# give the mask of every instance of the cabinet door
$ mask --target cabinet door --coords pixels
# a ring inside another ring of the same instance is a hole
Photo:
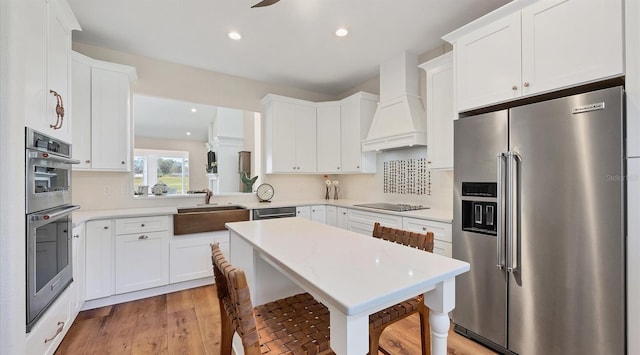
[[[624,74],[623,59],[623,13],[621,0],[602,1],[598,0],[546,0],[537,2],[522,10],[522,79],[524,87],[523,95],[537,93],[558,89],[577,84]]]
[[[121,171],[129,171],[130,149],[130,88],[128,74],[99,68],[92,68],[91,117],[92,128],[91,133],[91,140],[92,168],[98,170]]]
[[[167,285],[169,280],[169,248],[168,231],[141,234],[119,235],[115,237],[115,293],[118,294]]]
[[[337,226],[337,207],[335,206],[326,206],[326,224],[334,226]]]
[[[453,134],[454,106],[453,71],[452,54],[450,53],[438,58],[441,60],[437,66],[428,69],[426,73],[427,141],[428,147],[427,151],[430,168],[435,169],[453,169]]]
[[[343,229],[348,229],[348,209],[346,208],[337,208],[337,218],[336,216],[337,221],[336,226]]]
[[[521,85],[520,13],[515,13],[460,38],[455,44],[457,79],[456,83],[458,112],[511,99],[520,96]]]
[[[114,294],[114,257],[113,248],[114,238],[112,220],[98,220],[86,222],[86,272],[85,276],[86,280],[86,299],[88,300],[110,296]]]
[[[297,207],[296,208],[296,213],[297,217],[303,217],[301,218],[311,219],[311,210],[310,206],[299,206]]]
[[[271,157],[266,158],[271,160],[272,172],[296,172],[295,135],[296,131],[295,122],[295,114],[296,112],[295,105],[291,103],[274,101],[272,105],[272,112],[270,126],[271,124]]]
[[[24,88],[25,92],[24,118],[26,126],[45,133],[50,133],[49,125],[55,123],[55,116],[51,117],[47,105],[48,96],[52,95],[48,92],[47,81],[47,37],[48,7],[45,1],[21,1],[20,6],[24,7],[24,13],[29,13],[29,24],[21,27],[26,31],[22,36],[26,39],[19,44],[24,47],[24,52],[29,54],[24,57],[24,69],[25,84]],[[3,76],[3,84],[6,78]]]
[[[295,110],[295,150],[296,172],[309,173],[317,172],[317,165],[316,126],[316,108],[312,106],[300,105],[296,105]]]
[[[218,232],[204,233],[200,233],[193,235],[185,235],[172,238],[170,248],[170,272],[169,283],[175,283],[213,276],[211,261],[210,257],[211,253],[210,244],[216,242],[220,244],[221,250],[225,256],[229,257],[229,231],[220,231]]]
[[[341,109],[339,104],[334,104],[330,105],[320,105],[317,109],[317,142],[318,172],[327,173],[335,173],[341,171]]]
[[[72,152],[73,158],[80,161],[81,163],[73,166],[73,170],[85,170],[91,168],[91,66],[80,57],[77,53],[73,53],[72,60],[72,70],[71,74],[72,80],[72,101],[71,112],[74,117],[72,130],[73,141]]]
[[[342,101],[341,110],[341,146],[342,150],[341,155],[341,163],[343,172],[356,172],[360,171],[362,154],[361,149],[361,139],[360,110],[360,100],[356,99]]]
[[[311,206],[311,220],[316,221],[322,223],[326,223],[326,206],[324,205],[313,205],[315,206]]]
[[[72,236],[72,255],[73,277],[73,285],[74,283],[73,293],[71,296],[71,308],[72,318],[75,317],[82,307],[85,299],[86,290],[85,286],[86,262],[85,250],[86,246],[85,224],[81,224],[73,229]]]

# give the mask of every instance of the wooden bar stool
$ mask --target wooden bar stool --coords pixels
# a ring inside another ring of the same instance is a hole
[[[333,354],[329,342],[329,311],[324,305],[316,301],[309,293],[304,293],[271,302],[254,308],[251,301],[250,293],[245,274],[242,270],[234,267],[229,263],[220,250],[218,244],[212,244],[211,249],[214,274],[221,315],[221,355],[232,355],[232,336],[236,331],[242,340],[245,355],[266,355],[293,354],[298,355]]]
[[[424,304],[424,299],[423,295],[419,295],[414,298],[404,301],[373,314],[369,318],[369,354],[377,354],[379,349],[388,355],[388,352],[379,346],[380,337],[385,328],[390,325],[415,313],[419,313],[421,333],[421,343],[422,355],[430,355],[430,342],[429,309]],[[377,222],[374,224],[373,237],[379,238],[429,252],[433,252],[434,244],[434,237],[433,232],[428,232],[423,234],[382,226]]]

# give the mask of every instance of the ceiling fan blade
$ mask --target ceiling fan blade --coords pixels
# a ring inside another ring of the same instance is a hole
[[[274,4],[281,0],[264,0],[250,7],[252,8],[269,6]]]

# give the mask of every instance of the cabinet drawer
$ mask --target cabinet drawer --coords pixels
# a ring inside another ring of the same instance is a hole
[[[68,287],[49,308],[44,312],[46,312],[27,336],[26,343],[26,354],[35,355],[52,354],[58,346],[71,325],[70,318],[70,293],[71,291]]]
[[[155,216],[151,217],[124,218],[115,220],[116,235],[140,233],[143,233],[159,231],[165,231],[169,229],[169,221],[168,216]]]
[[[348,214],[348,229],[363,234],[372,235],[372,233],[375,222],[378,222],[384,226],[396,228],[402,228],[402,217],[398,216],[364,211],[349,209]]]
[[[450,243],[452,242],[452,235],[451,224],[449,223],[438,222],[414,218],[404,217],[403,220],[403,229],[415,232],[424,233],[430,231],[434,233],[434,240]]]
[[[434,248],[433,253],[449,257],[452,257],[452,243],[444,242],[439,240],[435,240],[434,243]]]

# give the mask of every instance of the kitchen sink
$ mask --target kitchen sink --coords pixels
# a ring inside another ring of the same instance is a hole
[[[225,223],[230,222],[245,221],[249,221],[249,210],[240,206],[228,205],[230,206],[211,206],[183,208],[178,208],[178,213],[174,215],[174,235],[179,235],[225,230]]]

